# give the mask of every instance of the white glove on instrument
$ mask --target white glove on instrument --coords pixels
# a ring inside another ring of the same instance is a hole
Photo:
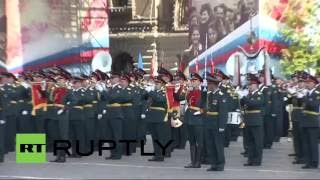
[[[106,114],[107,111],[104,109],[102,113],[105,114]]]
[[[145,114],[141,114],[141,119],[145,119],[146,117],[146,115]]]
[[[153,86],[148,86],[144,89],[148,92],[149,92],[153,91],[155,87]]]
[[[102,114],[98,114],[97,119],[98,117],[98,120],[102,119]]]
[[[22,115],[28,115],[28,111],[27,110],[23,110],[22,113]]]
[[[57,111],[57,115],[61,115],[64,111],[65,110],[61,109]]]
[[[199,111],[197,111],[192,115],[196,116],[201,114],[201,112]]]
[[[297,98],[303,98],[305,95],[302,93],[297,93]]]
[[[202,85],[200,86],[207,87],[208,85],[207,80],[205,79],[204,78]]]

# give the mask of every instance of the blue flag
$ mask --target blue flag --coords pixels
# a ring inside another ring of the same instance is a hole
[[[141,52],[139,52],[138,61],[138,67],[139,69],[143,69],[143,60]]]

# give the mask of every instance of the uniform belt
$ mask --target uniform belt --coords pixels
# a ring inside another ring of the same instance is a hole
[[[122,106],[120,107],[129,107],[133,105],[132,103],[125,103],[120,105]]]
[[[293,110],[302,110],[304,108],[302,107],[293,107]]]
[[[107,107],[129,107],[133,105],[132,103],[126,103],[122,104],[118,103],[114,103],[112,104],[108,104]]]
[[[151,106],[150,109],[155,110],[166,111],[166,109],[162,107],[155,107]]]
[[[189,106],[188,109],[191,109],[196,111],[200,111],[201,109],[201,108],[193,106]]]
[[[261,113],[261,110],[248,110],[244,112],[249,114],[253,113]]]
[[[87,104],[82,107],[86,108],[92,108],[94,106],[91,104]]]
[[[10,101],[11,104],[17,104],[17,101]]]
[[[316,116],[320,115],[320,113],[318,112],[305,110],[302,112],[309,115],[315,115]]]
[[[121,104],[119,103],[115,103],[111,104],[107,104],[107,107],[121,107]]]
[[[83,109],[83,106],[73,106],[73,108],[78,109]]]
[[[64,105],[62,104],[49,104],[46,106],[51,107],[55,107],[64,108]]]
[[[216,116],[219,115],[219,112],[207,112],[207,116],[208,115]]]
[[[92,101],[93,104],[97,104],[99,102],[97,101]]]

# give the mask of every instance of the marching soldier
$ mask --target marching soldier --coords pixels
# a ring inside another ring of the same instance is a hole
[[[85,117],[86,117],[84,121],[85,125],[85,133],[86,145],[88,148],[96,145],[98,145],[93,143],[96,142],[98,134],[97,129],[98,118],[97,120],[98,112],[98,102],[100,101],[100,97],[101,97],[100,93],[95,87],[96,84],[93,82],[97,81],[93,79],[98,79],[98,75],[97,74],[93,72],[90,77],[86,77],[88,78],[83,82],[82,86],[85,92],[85,102],[84,109]]]
[[[208,72],[206,76],[208,83],[208,91],[204,97],[206,102],[204,107],[205,115],[204,121],[206,145],[207,151],[209,158],[211,166],[207,171],[223,171],[225,163],[224,148],[224,133],[226,124],[227,116],[227,96],[223,93],[222,93],[218,87],[218,85],[221,81],[221,77],[217,76],[213,76]]]
[[[68,77],[62,75],[58,75],[55,80],[56,80],[56,84],[50,89],[48,97],[48,113],[47,111],[48,119],[48,135],[53,138],[51,139],[54,140],[68,140],[69,136],[69,123],[68,114],[66,106],[66,97],[69,92],[67,88],[66,84]],[[64,151],[58,152],[57,153],[56,159],[50,162],[64,163],[66,160],[66,155]]]
[[[148,94],[144,88],[145,84],[144,76],[146,73],[145,71],[141,69],[136,69],[138,70],[133,71],[132,75],[131,80],[133,83],[130,84],[131,88],[133,88],[135,93],[134,98],[134,108],[135,116],[137,117],[136,128],[136,136],[138,141],[142,141],[146,142],[147,126],[145,112],[148,106]]]
[[[190,146],[190,151],[191,163],[184,167],[187,168],[201,168],[201,154],[203,153],[204,143],[203,119],[202,117],[201,110],[203,104],[201,96],[201,91],[200,86],[203,80],[199,74],[195,73],[191,73],[191,88],[187,94],[186,98],[188,103],[188,108],[185,115],[185,124],[187,125],[188,133],[188,138]]]
[[[222,92],[224,93],[227,98],[227,104],[228,112],[232,112],[233,110],[232,101],[233,103],[232,92],[232,87],[228,84],[229,78],[229,77],[220,70],[215,70],[217,75],[218,74],[221,78],[222,76],[222,80],[219,84],[219,87]],[[234,125],[228,124],[227,123],[225,130],[225,134],[224,138],[225,138],[224,142],[224,146],[227,147],[229,147],[232,135],[234,130],[238,128],[237,125],[235,128]],[[227,122],[227,119],[226,120]]]
[[[15,139],[16,131],[17,115],[19,112],[19,108],[17,105],[17,88],[15,82],[16,79],[14,75],[10,73],[3,73],[2,76],[2,81],[4,82],[3,91],[3,97],[2,101],[3,109],[5,124],[5,137],[6,143],[5,148],[6,146],[6,152],[10,152],[14,151],[15,147]]]
[[[118,160],[122,158],[122,153],[123,149],[121,143],[118,141],[122,139],[123,129],[123,125],[124,117],[122,109],[121,104],[123,101],[123,90],[121,86],[120,85],[120,77],[121,77],[120,73],[113,72],[110,78],[110,80],[111,86],[109,90],[105,92],[102,96],[104,100],[107,104],[106,105],[106,111],[107,113],[105,119],[107,123],[107,136],[116,143],[116,145],[115,149],[111,150],[111,154],[110,156],[105,158],[107,160],[111,159],[112,160]]]
[[[30,82],[27,81],[30,79],[23,74],[21,74],[18,80],[17,92],[18,96],[17,99],[18,99],[17,103],[19,107],[19,116],[17,116],[17,132],[20,133],[31,133],[35,132],[34,122],[32,118],[31,111],[32,113],[31,93],[31,89]]]
[[[259,83],[260,81],[259,87],[259,91],[264,97],[263,117],[263,123],[264,131],[263,129],[264,135],[264,148],[267,149],[271,149],[273,142],[274,129],[273,124],[274,126],[273,117],[274,117],[271,110],[272,110],[272,91],[271,87],[266,86],[265,83],[265,70],[259,72]]]
[[[79,150],[83,153],[85,152],[85,124],[85,120],[83,115],[84,111],[85,99],[85,92],[82,88],[82,81],[85,79],[78,77],[74,77],[72,81],[72,90],[70,90],[66,97],[65,101],[68,108],[69,116],[69,138],[71,142],[72,147],[76,147],[77,143],[78,143]],[[81,156],[76,152],[76,148],[72,148],[72,153],[70,157],[73,158],[80,158]]]
[[[137,128],[136,121],[136,116],[134,112],[133,106],[134,100],[134,90],[129,86],[130,82],[130,78],[127,74],[122,74],[121,77],[120,84],[123,89],[122,93],[123,101],[121,105],[123,114],[124,116],[122,127],[123,134],[122,135],[123,139],[127,140],[131,140],[133,141],[137,139],[136,136],[136,126]],[[123,146],[123,155],[133,155],[131,154],[135,152],[136,145],[134,144],[130,144],[128,150],[126,146]],[[125,151],[129,150],[128,151],[128,152]]]
[[[185,111],[183,102],[184,104],[185,102],[183,101],[175,101],[177,104],[179,111],[179,115],[178,113],[179,118],[182,123],[183,124],[179,127],[172,128],[172,137],[174,141],[173,148],[180,149],[185,149],[187,138],[187,131],[186,126],[183,122],[184,111]],[[186,83],[185,83],[187,79],[183,73],[184,72],[179,71],[178,70],[174,76],[174,83],[176,87],[174,93],[179,96],[181,96],[179,95],[185,96],[186,91],[185,90],[186,86],[185,88]]]
[[[300,126],[302,127],[303,143],[303,145],[305,149],[306,161],[306,165],[301,168],[309,169],[313,169],[318,168],[319,162],[319,148],[318,144],[319,122],[319,118],[320,112],[319,114],[320,98],[320,91],[316,90],[316,85],[319,83],[316,78],[310,75],[306,78],[306,86],[308,90],[308,94],[304,97],[303,102],[303,108],[304,106],[303,115],[303,121],[300,122]]]
[[[264,106],[264,97],[262,93],[260,93],[258,88],[259,82],[257,77],[251,76],[249,82],[249,94],[241,99],[241,103],[244,108],[244,121],[246,128],[247,133],[246,138],[247,138],[248,154],[248,162],[243,166],[260,166],[262,161],[263,147],[263,117],[262,110]]]
[[[32,103],[33,107],[32,111],[32,115],[35,122],[35,132],[40,133],[45,133],[46,116],[47,106],[47,84],[45,81],[45,74],[39,72],[37,73],[32,74],[34,82],[31,83],[31,87]]]
[[[148,124],[148,129],[151,134],[153,147],[155,154],[153,158],[149,159],[149,161],[153,161],[157,162],[164,161],[164,158],[167,152],[168,154],[168,149],[161,149],[160,144],[163,146],[169,143],[171,136],[170,131],[170,127],[168,123],[167,110],[167,104],[165,92],[164,87],[166,83],[161,77],[154,78],[155,85],[149,87],[145,89],[149,92],[149,96],[151,101],[151,104],[146,113],[146,120]]]
[[[302,108],[303,98],[307,93],[306,91],[304,82],[303,78],[303,74],[299,73],[295,73],[293,78],[297,78],[297,85],[288,90],[288,95],[289,101],[288,99],[288,104],[292,105],[292,110],[291,114],[292,122],[293,147],[294,148],[295,160],[292,164],[302,164],[306,161],[304,156],[302,142],[303,144],[302,133],[302,129],[300,126],[300,124],[303,119],[303,106]]]

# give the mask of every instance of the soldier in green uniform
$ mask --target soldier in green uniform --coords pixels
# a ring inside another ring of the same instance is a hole
[[[106,115],[105,119],[107,123],[107,138],[113,140],[116,144],[116,145],[115,149],[111,150],[111,154],[110,156],[105,158],[107,160],[111,159],[112,160],[118,160],[122,158],[122,154],[123,150],[122,146],[120,142],[118,141],[122,139],[123,130],[122,130],[124,118],[123,112],[122,110],[121,103],[123,103],[123,90],[119,83],[120,83],[120,78],[121,74],[116,72],[112,72],[112,74],[110,78],[111,86],[102,96],[104,100],[107,104],[106,105]]]
[[[263,117],[263,123],[264,131],[263,129],[264,135],[264,148],[267,149],[271,149],[273,142],[274,128],[273,124],[274,125],[272,113],[272,90],[270,86],[265,85],[265,70],[263,70],[259,72],[259,83],[260,81],[259,88],[259,92],[263,94],[264,98]]]
[[[69,116],[66,105],[67,95],[69,92],[69,90],[66,85],[66,82],[69,77],[62,75],[58,75],[55,80],[56,80],[56,84],[49,90],[48,101],[48,113],[47,111],[48,117],[48,133],[54,142],[54,140],[68,140],[69,138],[69,120],[68,116]],[[58,151],[55,159],[50,162],[64,163],[66,160],[66,155],[64,151]],[[65,146],[65,144],[59,144],[59,146]]]
[[[277,97],[274,105],[273,106],[273,107],[277,107],[276,110],[276,118],[274,118],[275,122],[274,123],[274,142],[279,142],[281,137],[282,137],[283,132],[284,110],[285,102],[286,92],[282,90],[281,85],[282,87],[283,82],[280,78],[276,78],[275,80],[275,84],[276,86],[274,91],[277,91],[273,93],[275,93]]]
[[[232,101],[233,103],[232,92],[232,87],[229,85],[228,80],[229,82],[229,77],[224,73],[220,70],[216,69],[215,71],[216,71],[215,73],[222,77],[222,81],[219,84],[219,89],[224,93],[227,98],[227,112],[232,112],[233,110]],[[227,124],[225,128],[224,145],[225,147],[229,147],[231,139],[231,136],[234,129],[234,125],[228,124]],[[227,119],[226,120],[227,122]]]
[[[147,125],[148,129],[151,134],[153,147],[154,151],[155,154],[153,158],[149,159],[149,161],[155,161],[157,162],[164,161],[164,158],[167,152],[163,152],[163,149],[160,147],[159,142],[161,145],[165,145],[169,143],[171,136],[170,131],[170,127],[168,123],[168,118],[166,117],[167,113],[167,106],[166,97],[164,89],[164,87],[166,83],[161,77],[158,77],[154,79],[155,85],[151,86],[146,89],[149,93],[149,96],[151,100],[151,104],[146,113],[146,120],[148,124]]]
[[[203,122],[202,113],[203,101],[200,86],[203,80],[199,74],[195,73],[191,73],[191,86],[187,93],[186,98],[186,99],[188,103],[188,108],[185,115],[185,124],[187,125],[188,133],[188,138],[190,145],[190,153],[191,163],[185,166],[185,168],[201,168],[201,155],[203,154],[204,142],[204,137]]]
[[[241,104],[244,108],[244,122],[246,127],[247,134],[248,158],[247,163],[243,166],[260,166],[262,161],[263,147],[263,114],[264,102],[264,98],[263,94],[259,92],[258,86],[259,82],[257,77],[251,76],[249,80],[249,94],[241,99]]]
[[[137,132],[136,134],[137,128],[137,121],[136,117],[137,117],[134,112],[134,108],[133,105],[135,98],[134,100],[135,93],[134,95],[134,90],[130,85],[129,87],[130,81],[130,76],[126,74],[122,74],[121,77],[120,84],[123,89],[122,94],[123,101],[121,105],[122,106],[122,110],[124,117],[122,127],[122,132],[123,132],[122,136],[124,140],[130,140],[134,141],[138,138],[136,138]],[[126,146],[123,146],[123,155],[129,155],[127,156],[133,155],[131,154],[135,152],[136,145],[134,144],[130,144],[128,150]]]
[[[20,133],[31,133],[35,132],[35,125],[31,115],[32,110],[31,95],[31,90],[28,77],[27,77],[22,74],[21,74],[18,80],[17,93],[18,97],[16,98],[18,99],[17,104],[20,110],[19,111],[19,116],[17,116],[17,132]]]
[[[76,143],[80,144],[79,145],[79,149],[81,153],[85,153],[85,126],[85,120],[83,115],[83,111],[85,103],[85,91],[81,88],[82,86],[82,81],[85,79],[78,77],[74,77],[72,81],[72,88],[66,96],[66,100],[65,100],[69,115],[69,138],[71,141],[72,147],[76,147]],[[81,156],[76,152],[76,148],[72,148],[72,153],[70,157],[73,158],[80,158]]]
[[[211,166],[207,171],[223,171],[225,163],[224,148],[224,133],[226,124],[227,116],[227,99],[226,95],[222,93],[218,87],[218,84],[222,81],[221,77],[217,76],[213,76],[209,73],[207,73],[206,78],[208,82],[208,91],[204,91],[205,103],[204,109],[205,115],[204,122],[205,132],[206,146]]]
[[[132,74],[131,81],[133,82],[129,85],[134,89],[134,109],[135,115],[137,119],[136,126],[137,131],[136,132],[137,141],[142,141],[146,142],[147,125],[145,113],[148,106],[148,94],[144,88],[145,84],[144,76],[146,73],[144,70],[140,69],[136,69]]]
[[[3,98],[2,102],[3,106],[4,120],[6,121],[5,126],[6,133],[5,131],[6,152],[10,152],[14,151],[15,147],[15,140],[16,130],[17,116],[19,112],[19,108],[17,105],[17,88],[15,84],[16,79],[14,75],[10,73],[3,73],[3,77],[2,79],[4,83],[3,90]]]
[[[97,136],[98,130],[97,132],[98,127],[97,126],[98,120],[97,115],[98,117],[98,101],[99,103],[101,97],[100,93],[95,87],[96,84],[91,79],[98,79],[98,75],[94,72],[93,72],[90,77],[91,78],[87,77],[85,81],[84,80],[82,86],[85,91],[85,103],[84,107],[85,119],[85,129],[86,147],[90,149],[91,146],[97,147]]]
[[[295,73],[293,76],[293,80],[297,81],[295,86],[290,89],[288,89],[288,104],[292,106],[292,110],[291,114],[292,120],[292,125],[293,145],[295,157],[295,162],[294,160],[293,164],[303,164],[305,161],[302,143],[303,143],[302,134],[302,128],[300,127],[300,123],[303,119],[303,112],[302,114],[303,109],[302,105],[303,101],[303,98],[307,92],[303,79],[303,74],[299,73]]]
[[[174,141],[173,148],[178,149],[185,149],[187,138],[187,132],[186,125],[184,124],[181,125],[183,126],[172,128],[172,137]],[[185,95],[185,86],[187,79],[185,75],[181,71],[177,71],[174,76],[174,82],[173,82],[175,85],[176,86],[175,93],[179,95]],[[183,103],[185,103],[183,100],[182,103],[179,101],[178,101],[180,104],[180,112],[179,119],[183,122],[184,117],[183,119],[185,109],[184,108]]]
[[[303,108],[304,106],[303,115],[303,120],[299,123],[302,128],[303,142],[303,146],[305,150],[306,154],[306,165],[301,168],[310,169],[318,168],[319,164],[319,149],[318,142],[319,124],[319,120],[320,112],[319,114],[320,98],[320,92],[316,88],[316,84],[318,84],[319,83],[316,78],[310,75],[308,75],[308,76],[305,81],[306,81],[306,87],[308,91],[307,95],[304,97],[303,102]]]
[[[0,74],[0,163],[4,162],[5,148],[5,124],[6,122],[4,118],[3,107],[3,102],[4,92],[2,80],[2,74]]]

